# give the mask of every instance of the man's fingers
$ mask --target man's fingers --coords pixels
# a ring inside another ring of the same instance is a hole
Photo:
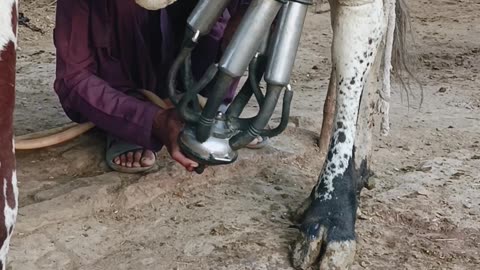
[[[177,140],[180,133],[184,124],[178,114],[173,109],[168,112],[167,116],[166,123],[167,128],[161,131],[160,135],[172,158],[173,159],[184,167],[190,172],[199,166],[199,164],[183,155],[180,150]]]
[[[173,151],[172,154],[172,158],[179,163],[188,170],[190,171],[199,166],[195,161],[191,160],[186,157],[179,151]]]

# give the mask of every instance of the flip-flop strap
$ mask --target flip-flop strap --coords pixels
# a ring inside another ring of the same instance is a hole
[[[141,150],[145,149],[144,148],[140,146],[133,144],[127,143],[119,139],[117,139],[111,136],[107,136],[107,143],[106,156],[107,162],[112,162],[114,158],[126,153]]]

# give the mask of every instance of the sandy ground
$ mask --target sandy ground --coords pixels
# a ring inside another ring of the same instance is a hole
[[[9,267],[16,270],[71,269],[181,269],[289,269],[289,245],[297,233],[289,228],[288,214],[298,206],[309,193],[317,178],[320,167],[315,141],[321,125],[323,101],[328,83],[330,30],[329,14],[312,14],[308,17],[294,76],[295,98],[290,127],[284,134],[274,139],[271,147],[259,151],[241,150],[240,160],[232,166],[210,168],[202,176],[188,174],[167,158],[163,158],[155,172],[141,176],[124,175],[108,171],[103,160],[104,137],[96,131],[67,144],[39,151],[17,153],[21,204],[16,232],[11,245]],[[422,108],[418,108],[418,93],[408,109],[405,96],[401,97],[397,86],[392,107],[392,134],[388,137],[375,136],[373,167],[377,184],[375,190],[363,192],[361,198],[361,215],[357,224],[359,246],[354,269],[480,269],[480,92],[478,88],[480,63],[480,3],[474,0],[423,0],[410,2],[416,46],[411,48],[416,59],[420,60],[415,75],[424,84],[425,100]],[[16,122],[17,135],[59,126],[68,122],[52,89],[55,61],[52,33],[55,5],[51,0],[21,1],[20,11],[45,33],[33,31],[25,27],[20,28]]]

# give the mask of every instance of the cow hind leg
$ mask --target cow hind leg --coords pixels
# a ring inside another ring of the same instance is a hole
[[[356,252],[355,226],[357,203],[357,182],[360,176],[355,164],[354,148],[361,96],[371,69],[375,61],[384,31],[383,0],[331,0],[331,7],[333,34],[332,51],[332,60],[335,77],[330,80],[336,80],[337,96],[334,130],[325,164],[322,170],[317,184],[312,191],[308,200],[309,204],[300,218],[298,226],[300,233],[299,238],[293,246],[292,260],[295,268],[300,269],[307,269],[318,264],[320,269],[347,269],[352,265]]]

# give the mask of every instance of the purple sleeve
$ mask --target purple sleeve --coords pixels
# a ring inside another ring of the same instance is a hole
[[[57,67],[54,88],[67,115],[73,120],[77,122],[91,121],[98,127],[122,139],[153,150],[159,150],[161,143],[152,137],[152,128],[154,116],[160,109],[153,104],[139,100],[111,87],[107,82],[96,76],[97,69],[96,56],[89,43],[89,0],[59,0],[57,3],[56,24],[54,31],[54,41],[57,52]]]

